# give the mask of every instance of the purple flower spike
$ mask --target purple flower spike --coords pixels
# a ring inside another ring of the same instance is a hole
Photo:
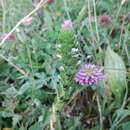
[[[104,80],[105,77],[103,72],[103,68],[99,66],[92,64],[87,64],[83,66],[76,75],[75,77],[75,81],[80,83],[82,85],[90,85],[97,84],[99,81]]]
[[[72,29],[73,28],[73,24],[71,20],[65,20],[63,24],[62,23],[62,28],[65,29]]]

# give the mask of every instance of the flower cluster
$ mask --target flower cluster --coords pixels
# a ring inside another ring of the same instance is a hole
[[[62,28],[66,30],[67,28],[69,30],[73,28],[73,24],[71,20],[65,20],[63,24],[62,23]]]
[[[97,84],[97,83],[105,78],[103,71],[103,68],[99,66],[92,64],[87,64],[83,66],[76,75],[75,77],[75,81],[80,83],[82,85],[90,85]]]

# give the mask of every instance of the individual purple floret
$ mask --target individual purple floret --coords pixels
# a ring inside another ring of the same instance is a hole
[[[73,24],[71,20],[65,20],[63,24],[62,23],[62,28],[65,29],[72,29],[73,28]]]
[[[85,64],[79,71],[76,75],[75,77],[75,81],[80,83],[82,85],[90,85],[97,84],[99,81],[104,80],[105,77],[103,72],[103,68],[97,65],[91,64]]]

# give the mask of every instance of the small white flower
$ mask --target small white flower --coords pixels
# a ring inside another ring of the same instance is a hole
[[[62,45],[61,44],[57,44],[56,46],[57,48],[61,48]]]
[[[39,122],[43,121],[43,116],[39,116]]]
[[[60,54],[56,54],[56,58],[61,59],[62,59],[62,56]]]
[[[121,3],[122,6],[125,2],[128,2],[128,0],[122,0]]]
[[[72,56],[72,57],[76,58],[80,56],[79,54],[76,54]]]
[[[81,64],[81,60],[80,59],[77,63],[77,65],[80,65]]]
[[[87,59],[90,59],[92,57],[89,55],[88,54]]]
[[[34,50],[32,50],[32,53],[35,54],[37,52]]]
[[[58,75],[58,79],[61,80],[62,79],[60,75]]]
[[[17,27],[16,32],[19,33],[20,31],[19,27],[18,29]]]
[[[64,71],[64,67],[62,66],[60,66],[59,69],[60,71]]]
[[[74,53],[79,51],[79,49],[77,48],[72,48],[71,52]]]
[[[57,53],[53,55],[53,58],[56,59],[62,59],[62,56],[58,53]]]

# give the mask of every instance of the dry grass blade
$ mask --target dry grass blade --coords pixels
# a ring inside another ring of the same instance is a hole
[[[23,21],[29,17],[42,7],[47,4],[48,0],[41,0],[37,5],[35,9],[33,10],[27,15],[18,22],[14,28],[13,26],[13,28],[6,36],[1,42],[0,44],[0,48],[2,48],[2,46],[4,43],[13,32],[21,25]]]
[[[7,62],[19,72],[23,75],[27,77],[28,75],[25,71],[13,63],[8,59],[4,56],[2,55],[0,55],[1,58]]]

